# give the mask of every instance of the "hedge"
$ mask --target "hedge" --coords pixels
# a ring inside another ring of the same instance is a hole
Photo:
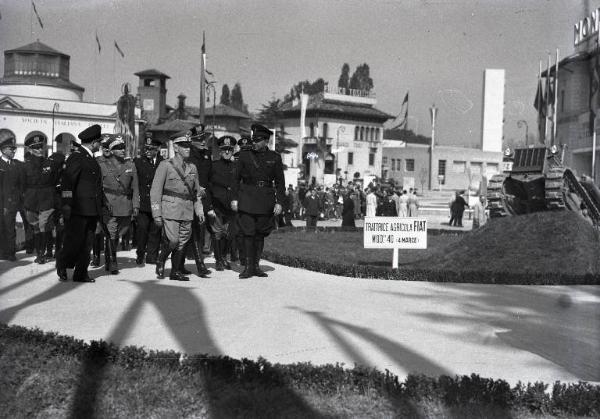
[[[309,363],[283,364],[272,364],[261,358],[256,361],[204,354],[187,356],[175,351],[150,351],[133,346],[120,348],[113,344],[102,341],[85,342],[74,338],[23,327],[0,324],[0,343],[9,341],[41,346],[56,356],[62,355],[113,363],[128,369],[136,369],[148,364],[184,375],[202,373],[208,378],[215,377],[241,383],[259,382],[273,386],[283,385],[315,390],[323,394],[335,395],[343,390],[365,395],[375,392],[382,395],[407,398],[416,401],[428,401],[441,402],[448,406],[485,405],[495,406],[504,409],[523,409],[535,414],[594,416],[600,415],[600,387],[583,382],[565,384],[557,381],[552,385],[552,391],[548,392],[548,385],[541,382],[524,384],[520,382],[512,388],[506,381],[483,378],[475,374],[451,377],[445,376],[434,378],[421,375],[409,375],[404,382],[400,382],[397,376],[388,371],[382,372],[376,369],[357,366],[347,370],[342,364],[315,366]]]

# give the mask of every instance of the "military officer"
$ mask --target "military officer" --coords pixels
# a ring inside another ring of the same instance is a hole
[[[35,263],[42,264],[46,262],[45,252],[47,243],[52,237],[57,188],[64,161],[63,154],[55,153],[49,157],[45,157],[45,140],[40,136],[34,136],[24,141],[29,153],[24,165],[26,185],[24,195],[24,206],[28,223],[32,226],[34,234],[34,244],[36,252]]]
[[[209,188],[208,193],[212,207],[208,218],[213,238],[213,245],[216,264],[214,268],[218,271],[231,268],[226,256],[228,250],[229,226],[235,213],[231,210],[232,193],[235,171],[235,163],[232,159],[233,150],[236,143],[236,139],[230,136],[224,136],[219,138],[217,143],[220,151],[220,159],[213,162],[211,171],[209,177]]]
[[[95,232],[92,250],[93,257],[92,258],[91,266],[96,267],[100,267],[100,255],[104,247],[103,243],[105,239],[103,230],[99,221]],[[112,154],[109,148],[109,145],[113,138],[111,134],[105,133],[102,136],[100,143],[100,148],[101,154],[96,157],[96,159],[100,165],[104,164],[112,155]]]
[[[192,146],[190,150],[190,156],[185,160],[192,163],[196,166],[199,185],[204,189],[208,188],[209,176],[212,166],[212,162],[211,155],[207,147],[207,139],[209,135],[204,130],[204,126],[201,125],[199,130],[193,128],[189,131],[189,135],[192,142]],[[191,248],[199,276],[203,277],[211,272],[204,264],[203,248],[205,244],[206,226],[195,217],[192,223],[192,235],[187,245],[185,253]],[[201,201],[206,215],[212,208],[209,195],[205,194]],[[188,274],[191,272],[185,270],[182,265],[181,269],[183,273]]]
[[[102,175],[100,167],[94,156],[94,152],[98,151],[101,137],[101,127],[97,125],[92,125],[81,132],[78,136],[82,144],[68,157],[61,179],[61,193],[63,201],[62,212],[66,224],[64,244],[57,257],[56,264],[59,280],[67,281],[67,268],[75,268],[72,281],[81,282],[95,282],[95,280],[89,277],[87,270],[89,262],[93,236],[99,218],[103,213],[103,209],[106,205],[102,188]]]
[[[1,209],[0,220],[0,259],[11,261],[16,261],[16,214],[22,207],[22,197],[25,186],[25,178],[22,162],[14,158],[16,149],[16,138],[10,133],[4,130],[0,135],[0,204]]]
[[[204,213],[201,198],[205,190],[199,186],[197,170],[194,164],[184,161],[189,157],[191,144],[189,133],[180,133],[173,139],[174,157],[160,162],[155,174],[150,192],[152,213],[155,223],[163,229],[163,239],[156,266],[156,274],[159,279],[163,279],[166,259],[172,253],[172,267],[170,275],[170,280],[188,281],[189,279],[180,271],[185,257],[184,248],[191,235],[191,225],[195,214],[200,222],[204,222]]]
[[[138,176],[140,200],[140,208],[138,216],[136,220],[137,226],[136,232],[137,250],[136,264],[141,266],[144,262],[155,264],[158,256],[158,251],[161,231],[153,221],[150,200],[150,192],[154,176],[159,163],[163,160],[158,151],[161,145],[160,142],[152,138],[152,133],[147,131],[143,149],[143,155],[134,159],[134,162]]]
[[[109,212],[104,217],[104,222],[111,237],[105,239],[105,249],[111,248],[111,256],[105,250],[105,258],[111,261],[106,263],[106,268],[112,274],[118,274],[117,259],[117,247],[120,239],[126,234],[130,227],[132,217],[137,217],[140,205],[139,186],[136,167],[130,160],[125,160],[126,143],[120,134],[114,134],[109,146],[111,157],[99,162],[102,174],[103,189],[108,203]],[[106,241],[111,240],[111,247]]]
[[[243,278],[248,278],[252,276],[266,277],[268,275],[258,268],[264,245],[264,238],[270,234],[274,227],[274,218],[282,212],[282,203],[285,198],[285,183],[282,160],[279,154],[267,148],[267,144],[272,132],[267,128],[258,124],[252,124],[251,129],[252,133],[253,149],[240,151],[231,205],[232,209],[239,212],[239,218],[238,223],[244,237],[245,269],[238,277]]]
[[[244,244],[243,234],[239,226],[239,213],[234,211],[234,217],[230,225],[230,232],[229,236],[231,241],[230,245],[231,251],[231,261],[239,260],[239,263],[243,266],[245,265]],[[242,127],[240,130],[240,139],[238,140],[232,157],[237,169],[240,151],[245,150],[251,150],[252,146],[251,133],[250,129]]]

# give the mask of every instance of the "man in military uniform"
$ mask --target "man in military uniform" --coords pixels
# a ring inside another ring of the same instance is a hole
[[[232,210],[239,212],[239,226],[244,236],[244,247],[246,263],[244,271],[238,277],[243,278],[248,278],[252,276],[266,277],[268,275],[260,269],[259,264],[264,245],[264,238],[270,234],[274,227],[274,218],[282,212],[282,205],[285,195],[285,183],[282,160],[279,154],[267,148],[267,143],[272,133],[269,129],[261,125],[253,124],[251,127],[254,149],[240,152],[234,185],[233,199],[231,203]]]
[[[208,189],[209,176],[212,166],[212,161],[210,153],[207,147],[207,143],[208,133],[205,132],[203,125],[199,130],[192,128],[189,132],[190,139],[192,142],[192,146],[190,150],[190,156],[185,160],[195,165],[197,172],[199,185],[204,189]],[[191,248],[199,276],[203,277],[211,272],[204,264],[203,248],[205,244],[206,225],[195,216],[192,225],[192,235],[183,253],[187,254],[187,249]],[[204,209],[206,218],[207,213],[212,207],[209,194],[206,194],[202,199],[202,205]],[[181,271],[186,274],[191,273],[182,266]]]
[[[192,222],[195,214],[200,222],[204,222],[204,212],[201,200],[205,190],[199,186],[197,170],[194,164],[184,161],[189,157],[191,144],[189,133],[181,133],[173,139],[174,157],[160,162],[155,174],[150,192],[152,213],[155,223],[163,229],[163,240],[156,266],[156,274],[159,279],[163,279],[166,259],[172,253],[172,267],[170,275],[171,280],[187,281],[190,279],[181,272],[181,267],[185,258],[184,249],[191,235]]]
[[[16,140],[13,135],[4,131],[0,140],[0,204],[1,209],[0,220],[0,259],[11,261],[16,261],[16,214],[22,207],[22,197],[25,185],[25,179],[23,167],[23,163],[18,160],[14,159],[16,148]]]
[[[82,144],[68,157],[61,179],[63,205],[62,210],[65,223],[65,237],[64,244],[57,258],[56,264],[59,280],[67,281],[67,268],[74,267],[73,282],[96,282],[90,278],[87,271],[89,262],[93,236],[98,220],[102,215],[105,204],[102,186],[102,175],[100,167],[94,156],[100,145],[101,129],[100,125],[92,125],[81,132],[78,136]]]
[[[136,264],[141,266],[144,262],[155,264],[158,256],[158,251],[161,231],[153,221],[150,200],[150,192],[154,176],[159,163],[163,160],[158,153],[161,143],[152,138],[152,134],[148,131],[144,144],[143,155],[134,159],[134,162],[138,176],[140,200],[140,207],[138,216],[136,220],[137,226],[137,253]]]
[[[34,230],[34,243],[36,254],[35,262],[43,265],[46,261],[45,253],[47,243],[52,236],[56,199],[57,187],[65,156],[55,153],[49,157],[45,157],[45,142],[41,136],[33,136],[25,141],[25,145],[29,151],[29,155],[25,162],[24,166],[26,183],[24,197],[24,204],[27,220]]]
[[[95,232],[92,250],[93,257],[92,258],[91,266],[96,267],[100,267],[100,255],[104,247],[103,243],[105,239],[103,230],[99,221],[98,223]],[[101,165],[106,163],[111,158],[112,154],[109,148],[109,145],[113,138],[111,134],[106,133],[101,135],[100,148],[102,154],[96,157],[97,162]],[[110,259],[109,255],[108,259]]]
[[[104,217],[104,222],[110,235],[105,241],[105,258],[107,259],[106,268],[112,274],[118,274],[117,259],[117,248],[119,241],[126,233],[130,227],[132,217],[137,217],[140,205],[138,177],[135,165],[130,161],[125,161],[125,153],[126,145],[121,135],[115,134],[109,145],[109,149],[112,155],[109,159],[105,159],[99,163],[101,169],[103,189],[108,203],[109,212]],[[109,246],[111,250],[111,255],[107,254]],[[107,240],[111,240],[110,247]],[[110,255],[110,263],[108,260]]]
[[[230,229],[229,238],[230,236],[231,260],[234,261],[238,260],[243,267],[245,264],[244,241],[242,230],[239,227],[239,213],[234,211],[234,217],[230,225]],[[252,148],[251,132],[248,128],[240,127],[240,137],[235,148],[234,147],[233,160],[237,171],[240,152],[244,150],[251,150]]]
[[[208,219],[213,237],[213,245],[216,264],[214,268],[218,271],[231,268],[226,256],[228,250],[229,226],[233,218],[234,214],[231,208],[232,194],[235,172],[235,162],[231,159],[236,142],[235,138],[228,136],[224,136],[218,139],[218,146],[220,150],[220,159],[213,162],[209,178],[209,194],[212,207],[208,212],[209,217]]]

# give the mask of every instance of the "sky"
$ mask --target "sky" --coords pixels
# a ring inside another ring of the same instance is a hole
[[[29,0],[0,0],[0,48],[4,51],[38,40],[71,56],[70,80],[86,89],[83,100],[114,103],[120,94],[120,85],[130,82],[135,94],[138,81],[135,72],[153,68],[167,74],[167,104],[176,106],[179,93],[187,95],[186,104],[198,107],[202,32],[206,35],[207,66],[217,83],[217,102],[224,84],[241,83],[244,100],[253,113],[272,98],[282,98],[297,81],[321,78],[336,86],[343,63],[348,63],[352,71],[363,62],[369,65],[379,109],[395,116],[399,114],[404,96],[409,91],[409,128],[424,136],[431,133],[430,107],[434,104],[439,109],[436,124],[436,143],[475,146],[481,143],[482,126],[483,74],[486,68],[506,70],[504,135],[507,140],[525,138],[525,128],[516,126],[519,120],[526,120],[530,133],[536,132],[537,118],[533,107],[540,61],[545,69],[549,52],[553,63],[557,47],[561,58],[573,54],[573,25],[600,5],[600,1],[586,0],[286,0],[33,0],[45,28],[39,26]],[[123,59],[114,48],[115,40],[125,55]],[[98,53],[95,37],[97,32],[102,48]],[[4,72],[3,58],[0,71]]]

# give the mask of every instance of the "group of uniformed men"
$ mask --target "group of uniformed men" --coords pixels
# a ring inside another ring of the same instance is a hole
[[[27,154],[24,164],[14,159],[15,141],[13,137],[0,138],[0,202],[2,209],[0,228],[0,259],[15,261],[15,214],[24,207],[27,222],[34,231],[37,264],[48,262],[44,252],[48,241],[56,230],[56,269],[60,281],[68,280],[67,269],[74,268],[72,279],[77,282],[96,282],[87,274],[92,252],[91,266],[100,266],[100,254],[104,250],[106,271],[118,275],[117,252],[119,241],[130,231],[134,219],[137,247],[136,264],[155,263],[157,279],[165,279],[165,264],[170,254],[171,262],[170,280],[188,281],[190,272],[185,267],[186,254],[192,253],[199,277],[204,277],[211,272],[204,264],[203,251],[206,229],[210,233],[216,270],[232,269],[226,254],[235,249],[244,268],[238,277],[267,276],[259,267],[265,239],[274,227],[274,219],[281,213],[285,192],[283,167],[280,155],[266,147],[272,131],[255,123],[249,132],[244,132],[239,140],[231,136],[224,136],[217,140],[221,158],[213,161],[207,146],[208,132],[194,128],[172,137],[174,156],[164,160],[159,153],[161,143],[153,139],[150,133],[146,136],[140,156],[130,160],[125,155],[126,144],[121,135],[103,134],[99,125],[94,125],[79,133],[80,144],[75,142],[68,157],[56,152],[45,158],[45,144],[42,137],[29,138],[25,143]],[[233,155],[237,143],[240,151]]]

